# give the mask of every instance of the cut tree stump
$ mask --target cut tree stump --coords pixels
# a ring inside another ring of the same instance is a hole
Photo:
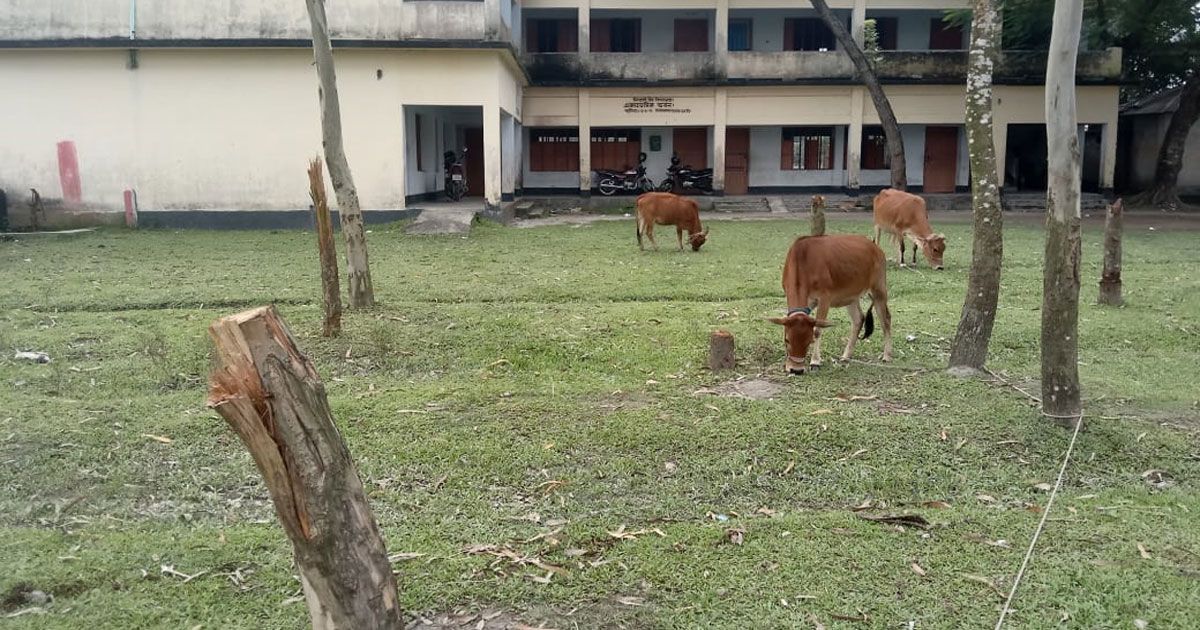
[[[717,330],[710,336],[710,348],[708,365],[711,370],[716,371],[734,368],[736,363],[734,338],[731,332],[723,330]]]
[[[294,548],[295,557],[314,630],[355,629],[363,628],[400,629],[403,625],[396,584],[381,535],[366,498],[356,469],[331,415],[323,384],[310,360],[298,348],[295,339],[274,307],[266,306],[219,319],[210,326],[209,333],[215,345],[218,363],[212,374],[208,406],[222,415],[248,448],[265,481],[281,523]]]
[[[825,234],[826,230],[825,205],[825,198],[820,195],[815,195],[812,199],[810,214],[811,222],[811,236],[821,236]]]
[[[1106,220],[1104,244],[1103,269],[1100,284],[1098,303],[1105,305],[1120,306],[1123,302],[1121,272],[1122,262],[1123,202],[1119,198],[1108,209]]]
[[[320,158],[316,158],[310,162],[308,173],[310,185],[310,195],[314,205],[318,242],[318,249],[321,268],[321,279],[323,291],[324,313],[322,336],[332,337],[340,335],[342,309],[338,271],[337,255],[323,175],[323,165]]]

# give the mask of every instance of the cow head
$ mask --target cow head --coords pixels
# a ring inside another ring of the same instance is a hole
[[[933,268],[937,270],[943,270],[943,257],[945,249],[945,238],[943,234],[937,233],[923,238],[919,237],[915,238],[915,242],[920,248],[926,259]]]
[[[795,374],[802,374],[807,370],[809,349],[812,343],[820,334],[820,329],[833,325],[826,321],[819,320],[804,312],[794,312],[785,317],[769,318],[769,321],[783,326],[787,355],[785,365],[787,372]]]
[[[707,239],[708,231],[707,226],[703,231],[691,234],[689,237],[689,242],[693,251],[699,251],[702,245],[704,245]]]

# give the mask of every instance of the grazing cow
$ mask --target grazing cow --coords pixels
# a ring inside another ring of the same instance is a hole
[[[879,314],[883,330],[883,361],[890,361],[892,353],[891,317],[887,302],[886,259],[883,251],[867,237],[855,235],[800,236],[792,245],[785,260],[782,285],[787,298],[788,316],[769,320],[784,326],[787,355],[785,366],[789,373],[802,374],[808,369],[816,370],[821,366],[820,329],[832,326],[826,319],[829,308],[845,306],[849,312],[852,324],[851,333],[841,359],[848,361],[865,322],[862,339],[871,336],[874,328],[872,311]],[[864,319],[859,300],[867,292],[872,300]],[[813,356],[809,361],[810,344]]]
[[[644,250],[642,238],[644,234],[650,241],[655,250],[659,249],[653,235],[655,225],[672,225],[676,227],[679,249],[683,250],[683,232],[687,231],[689,236],[688,240],[693,251],[698,251],[707,240],[708,228],[701,230],[698,205],[696,201],[667,192],[650,192],[638,196],[636,204],[636,231],[639,248]]]
[[[943,270],[943,256],[945,249],[945,235],[933,233],[929,223],[925,199],[917,195],[889,188],[880,192],[874,200],[875,243],[880,243],[881,232],[885,231],[892,235],[893,239],[899,242],[900,252],[899,265],[905,266],[905,237],[911,238],[914,243],[912,262],[916,265],[919,248],[931,266],[937,270]]]

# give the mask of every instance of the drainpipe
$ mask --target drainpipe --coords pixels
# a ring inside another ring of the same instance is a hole
[[[131,42],[131,47],[129,50],[129,69],[138,69],[138,60],[137,49],[132,47],[132,43],[137,39],[137,0],[130,0],[129,11],[129,39]]]

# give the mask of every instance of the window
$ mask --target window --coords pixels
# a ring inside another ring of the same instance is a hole
[[[424,133],[423,116],[420,114],[415,114],[415,120],[414,124],[415,130],[416,162],[416,167],[418,172],[424,172],[426,168],[424,153],[424,143],[423,139]]]
[[[728,38],[728,49],[731,51],[748,51],[752,50],[752,19],[733,19],[729,21]]]
[[[783,129],[783,138],[781,156],[781,170],[829,170],[833,168],[833,129],[829,127],[792,127]]]
[[[591,45],[590,50],[594,52],[640,52],[641,34],[641,20],[634,18],[626,18],[622,19],[596,19],[591,21]]]
[[[863,127],[860,164],[863,170],[881,170],[890,169],[890,153],[887,149],[886,138],[881,126]]]
[[[638,158],[641,151],[640,129],[593,129],[591,141],[591,167],[593,171],[604,170],[623,170],[635,167],[638,163]]]
[[[537,172],[577,172],[579,168],[579,139],[577,129],[543,128],[530,129],[530,170]]]
[[[708,21],[704,19],[676,19],[674,23],[674,52],[707,52],[709,48],[708,41],[709,35]]]
[[[930,26],[929,50],[963,50],[963,31],[961,27],[957,25],[951,25],[947,23],[941,18],[932,18]]]
[[[529,53],[569,53],[578,51],[578,25],[576,19],[528,19],[526,29],[526,48]]]
[[[783,49],[789,51],[830,51],[835,50],[835,36],[821,18],[787,18],[784,24],[784,42]]]
[[[894,17],[879,17],[874,19],[879,50],[885,50],[892,51],[898,49],[898,19]]]

